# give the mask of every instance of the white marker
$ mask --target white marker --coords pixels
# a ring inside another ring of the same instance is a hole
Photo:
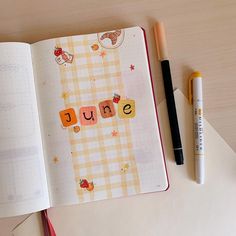
[[[189,100],[192,105],[193,103],[193,115],[194,135],[195,145],[194,145],[195,167],[195,175],[197,183],[202,184],[204,184],[205,174],[204,153],[204,146],[203,125],[203,104],[202,83],[202,78],[200,73],[199,72],[195,72],[190,76],[189,83]]]

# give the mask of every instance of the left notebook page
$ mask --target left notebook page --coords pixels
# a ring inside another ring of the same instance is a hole
[[[0,84],[0,142],[0,217],[5,217],[29,213],[41,210],[49,207],[49,199],[43,153],[39,120],[36,97],[30,47],[27,43],[0,43]]]

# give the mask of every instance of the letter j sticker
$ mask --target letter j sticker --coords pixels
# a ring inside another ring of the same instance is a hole
[[[59,112],[62,123],[64,127],[68,127],[73,125],[77,123],[77,120],[75,112],[73,108],[70,108]]]

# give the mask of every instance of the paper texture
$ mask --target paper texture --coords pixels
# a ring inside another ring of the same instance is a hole
[[[166,192],[136,196],[134,197],[99,202],[76,206],[56,208],[49,211],[53,223],[58,236],[70,234],[73,235],[87,235],[94,236],[99,235],[108,236],[112,235],[141,236],[145,235],[150,236],[162,235],[169,236],[177,235],[206,236],[212,235],[217,236],[227,235],[228,236],[234,236],[236,231],[235,219],[236,203],[235,198],[236,190],[233,186],[235,185],[235,167],[236,155],[233,151],[208,122],[204,120],[205,141],[206,175],[206,183],[203,185],[198,185],[194,179],[193,141],[192,126],[192,110],[187,100],[179,90],[176,90],[175,95],[182,141],[184,149],[185,165],[181,166],[176,166],[173,155],[166,106],[165,102],[162,102],[158,108],[163,140],[167,159],[167,168],[170,181],[170,189]]]
[[[40,104],[40,113],[43,130],[43,137],[47,163],[47,170],[49,174],[52,206],[93,201],[103,199],[126,196],[141,193],[165,190],[168,186],[153,98],[148,64],[143,32],[139,26],[127,29],[95,34],[67,37],[42,41],[32,45],[32,51],[35,76],[37,83],[38,100]]]
[[[0,43],[0,50],[1,55],[0,60],[0,150],[0,217],[4,217],[28,213],[43,209],[49,206],[49,202],[46,177],[43,155],[37,105],[35,92],[34,81],[31,57],[30,45],[22,43]]]

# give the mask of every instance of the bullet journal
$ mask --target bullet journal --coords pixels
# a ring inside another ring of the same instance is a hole
[[[98,200],[115,198],[150,192],[163,191],[168,188],[168,182],[153,92],[144,31],[139,27],[133,27],[92,34],[56,38],[40,41],[32,44],[11,42],[7,43],[0,43],[0,99],[0,216],[4,217],[18,215],[37,211],[51,207],[89,202]]]

